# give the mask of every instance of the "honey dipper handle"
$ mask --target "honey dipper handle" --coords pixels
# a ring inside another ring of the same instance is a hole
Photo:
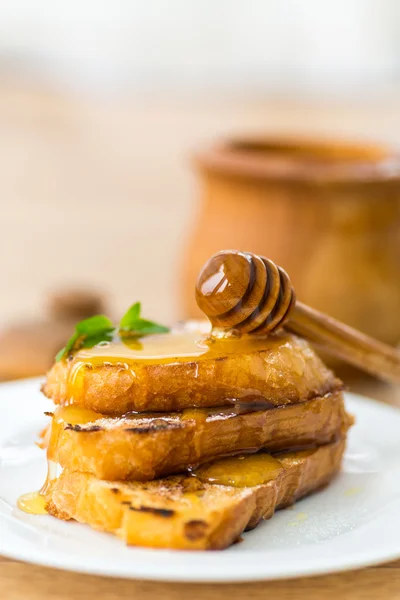
[[[285,325],[285,328],[303,337],[339,358],[388,382],[400,383],[400,351],[390,346],[376,340],[332,318],[297,301],[290,314],[290,318]]]

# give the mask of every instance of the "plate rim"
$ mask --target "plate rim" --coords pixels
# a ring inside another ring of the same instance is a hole
[[[335,574],[377,566],[395,561],[400,557],[400,548],[395,548],[390,551],[379,556],[369,556],[357,555],[345,564],[340,562],[327,564],[322,561],[318,566],[314,565],[308,569],[306,567],[296,570],[267,573],[256,572],[247,574],[240,571],[228,574],[199,575],[173,571],[169,572],[165,571],[148,573],[137,571],[128,572],[124,571],[118,572],[103,565],[97,569],[94,565],[90,564],[86,567],[82,564],[69,562],[63,562],[47,557],[32,558],[23,552],[11,552],[7,554],[1,553],[5,558],[47,568],[81,574],[118,579],[127,579],[137,581],[176,583],[211,584],[255,583],[265,581],[273,581],[286,580]],[[260,553],[252,553],[259,557]],[[176,551],[177,556],[180,551]]]

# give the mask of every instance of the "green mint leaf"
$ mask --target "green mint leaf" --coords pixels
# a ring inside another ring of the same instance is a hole
[[[169,328],[148,320],[142,319],[140,315],[141,311],[141,304],[138,302],[131,306],[124,316],[122,318],[120,322],[120,331],[122,335],[138,336],[138,337],[152,334],[169,332]]]
[[[56,362],[58,362],[72,353],[82,348],[91,348],[103,342],[107,342],[112,341],[115,329],[110,319],[103,315],[97,315],[79,322],[75,327],[75,331],[64,347],[56,354]],[[121,320],[119,328],[122,337],[128,338],[139,337],[152,334],[163,333],[169,332],[169,328],[148,320],[142,319],[140,315],[141,311],[141,304],[138,302],[133,304]]]
[[[151,321],[146,320],[140,318],[131,324],[131,329],[127,333],[131,335],[142,336],[153,334],[162,333],[166,333],[170,331],[169,328]]]
[[[114,327],[110,319],[103,315],[97,315],[88,318],[79,322],[75,327],[76,333],[80,335],[90,336],[98,333],[101,331],[110,330],[114,328]]]
[[[106,331],[100,332],[94,335],[87,337],[83,339],[80,348],[91,348],[103,342],[109,342],[113,340],[114,328],[110,331]]]
[[[65,347],[65,351],[64,355],[67,356],[74,348],[76,346],[79,339],[81,337],[79,333],[78,333],[76,329],[74,333],[71,337],[67,342]]]
[[[57,354],[56,353],[55,361],[58,362],[63,358],[66,353],[66,347],[62,347],[64,348],[61,348]]]
[[[140,318],[141,307],[141,303],[137,302],[131,306],[122,318],[120,322],[120,330],[125,331],[129,331],[132,329],[132,325]]]
[[[97,315],[81,321],[75,326],[75,332],[68,341],[64,348],[59,351],[56,356],[56,362],[58,362],[68,355],[73,351],[84,347],[88,348],[94,346],[102,341],[111,341],[114,330],[112,322],[108,318],[103,315]]]

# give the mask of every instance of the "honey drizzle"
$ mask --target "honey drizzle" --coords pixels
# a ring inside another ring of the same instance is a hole
[[[21,495],[17,501],[17,505],[19,509],[27,513],[40,515],[47,514],[46,507],[46,496],[53,480],[57,478],[58,465],[56,461],[56,450],[62,429],[67,425],[83,425],[97,420],[103,418],[102,414],[91,411],[71,404],[60,406],[54,411],[51,422],[43,439],[43,443],[47,445],[47,476],[44,484],[39,491],[31,492]]]
[[[291,343],[285,336],[258,336],[254,334],[239,336],[231,335],[227,337],[212,337],[197,329],[173,331],[167,334],[150,335],[142,338],[134,343],[128,339],[121,339],[118,335],[110,342],[103,342],[91,348],[82,349],[75,353],[68,363],[67,397],[72,404],[75,396],[80,396],[81,388],[83,384],[83,375],[86,368],[94,368],[109,365],[117,365],[121,368],[130,370],[139,384],[141,373],[140,367],[146,365],[154,365],[199,362],[205,360],[221,358],[233,354],[250,354],[262,351],[273,350]]]
[[[134,343],[127,343],[118,338],[110,342],[102,343],[92,348],[79,350],[71,359],[67,384],[69,400],[55,411],[48,440],[47,457],[48,471],[45,483],[39,491],[22,495],[18,501],[18,507],[29,514],[46,514],[46,495],[52,482],[57,476],[57,465],[54,461],[56,448],[61,430],[66,423],[73,425],[82,425],[104,418],[102,414],[74,406],[74,392],[82,383],[81,375],[84,368],[111,364],[134,370],[135,364],[168,364],[213,359],[231,354],[247,354],[274,349],[291,343],[281,336],[260,336],[252,335],[220,337],[213,338],[202,333],[199,329],[193,328],[167,334],[147,336]],[[266,482],[277,477],[282,468],[278,460],[267,454],[258,453],[250,455],[217,460],[210,465],[193,469],[192,474],[203,480],[223,485],[248,486]],[[209,409],[187,409],[181,413],[183,419],[193,419],[198,423],[202,423],[208,418],[228,418],[242,413],[273,408],[272,404],[262,398],[250,397],[232,400],[232,408],[228,407]],[[129,413],[124,418],[135,418],[140,413]],[[165,413],[154,415],[158,418],[167,417]]]
[[[132,411],[120,416],[106,415],[72,404],[60,406],[55,411],[52,420],[48,446],[48,455],[51,459],[55,459],[54,453],[61,430],[68,426],[73,430],[76,425],[78,431],[81,426],[85,430],[84,426],[94,424],[101,419],[106,419],[110,422],[114,421],[119,425],[128,420],[135,426],[135,421],[149,423],[153,420],[165,419],[167,421],[195,421],[199,431],[206,421],[224,420],[248,413],[268,410],[276,407],[262,397],[255,400],[251,397],[233,401],[232,406],[200,408],[188,408],[181,411],[169,412],[151,412],[147,413]]]
[[[47,458],[47,473],[45,482],[39,491],[25,493],[18,498],[17,503],[18,508],[24,512],[28,513],[28,514],[43,515],[47,514],[46,505],[46,495],[52,482],[57,476],[57,464],[53,461]]]
[[[128,364],[140,362],[146,364],[165,364],[177,362],[188,362],[220,357],[230,354],[249,354],[263,350],[269,350],[281,345],[287,341],[281,336],[267,336],[247,335],[239,336],[231,335],[227,337],[214,337],[203,334],[199,331],[177,331],[166,334],[149,335],[140,339],[140,343],[132,345],[128,341],[117,336],[110,342],[103,342],[91,348],[81,349],[73,355],[72,362],[77,363],[83,362],[95,365],[107,363],[112,364]]]
[[[43,515],[47,514],[46,505],[46,500],[44,495],[39,491],[24,494],[19,497],[17,501],[17,505],[19,509],[26,513],[30,514],[39,515]]]
[[[60,406],[55,410],[50,424],[46,430],[42,443],[47,445],[47,472],[46,479],[42,487],[39,491],[32,492],[21,495],[17,501],[17,505],[19,509],[29,514],[35,514],[40,515],[47,514],[46,505],[46,496],[53,480],[57,478],[57,474],[58,466],[55,460],[55,451],[62,428],[66,424],[65,417],[67,417],[67,422],[72,424],[89,422],[92,419],[101,418],[102,415],[73,406]]]
[[[252,487],[266,483],[277,478],[283,470],[283,467],[279,460],[267,453],[260,452],[255,454],[242,455],[229,458],[225,458],[214,461],[207,465],[192,469],[191,474],[204,482],[212,484],[237,487]]]

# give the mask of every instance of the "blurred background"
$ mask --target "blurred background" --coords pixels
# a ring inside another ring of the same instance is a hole
[[[204,213],[204,171],[193,168],[193,152],[221,140],[264,136],[319,137],[396,146],[400,141],[400,3],[395,0],[337,0],[333,2],[282,0],[202,0],[69,0],[12,0],[0,4],[0,271],[1,275],[0,316],[2,335],[3,378],[21,375],[10,363],[10,341],[27,352],[41,335],[50,339],[46,347],[53,352],[55,323],[69,313],[65,297],[49,300],[52,293],[65,290],[76,302],[76,290],[98,290],[105,295],[106,311],[119,317],[133,301],[141,300],[145,316],[168,324],[193,312],[187,297],[193,283],[187,267],[207,233],[198,229],[209,218]],[[362,234],[375,241],[360,261],[379,253],[376,276],[380,281],[379,306],[384,307],[386,299],[397,311],[399,282],[387,284],[399,263],[399,190],[390,188],[391,208],[379,235],[367,228],[380,219],[380,207],[359,220],[369,221]],[[376,187],[364,193],[380,198],[382,174],[374,175]],[[33,334],[30,338],[17,338],[21,324]],[[224,190],[224,209],[229,218],[229,191]],[[346,260],[351,262],[352,240],[346,247]],[[357,279],[363,267],[351,270]],[[322,252],[341,253],[330,246]],[[390,248],[383,248],[385,238],[390,239]],[[302,245],[313,245],[312,235]],[[99,306],[89,304],[88,313]]]

